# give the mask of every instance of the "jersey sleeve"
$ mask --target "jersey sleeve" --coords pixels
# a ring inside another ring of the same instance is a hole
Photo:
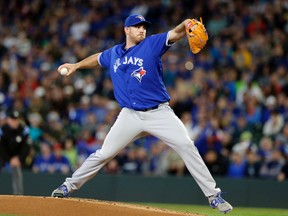
[[[101,53],[100,54],[98,58],[98,63],[99,63],[101,67],[108,68],[110,66],[111,56],[111,52],[112,48],[108,49],[104,51]]]
[[[150,36],[149,39],[150,42],[149,43],[154,52],[154,53],[156,56],[160,56],[164,54],[171,46],[171,45],[173,45],[168,43],[169,37],[169,32],[165,32],[165,33],[158,34]]]

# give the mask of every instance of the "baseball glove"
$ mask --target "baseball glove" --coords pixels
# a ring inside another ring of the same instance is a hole
[[[203,49],[203,48],[206,44],[208,39],[208,34],[204,25],[202,22],[202,18],[200,18],[200,21],[199,21],[195,19],[190,19],[190,20],[186,25],[186,33],[190,48],[193,54],[196,54]]]

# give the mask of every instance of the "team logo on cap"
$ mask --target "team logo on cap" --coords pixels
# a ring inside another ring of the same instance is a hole
[[[145,19],[142,15],[139,15],[135,17],[139,19],[142,21],[145,21]]]
[[[131,76],[134,77],[141,83],[143,76],[147,75],[146,74],[146,70],[143,69],[143,67],[140,67],[140,68],[136,70],[131,73]]]

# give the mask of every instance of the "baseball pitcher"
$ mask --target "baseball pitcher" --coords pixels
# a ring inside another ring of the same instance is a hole
[[[79,62],[74,64],[65,63],[58,68],[59,73],[65,76],[69,76],[79,69],[88,68],[93,68],[99,66],[109,69],[114,88],[115,97],[121,108],[118,118],[108,133],[101,149],[90,155],[78,170],[73,173],[72,177],[67,178],[63,184],[53,191],[52,196],[61,198],[65,197],[69,197],[70,193],[81,188],[83,184],[96,175],[101,168],[126,146],[134,140],[137,139],[142,132],[146,132],[160,139],[176,151],[182,158],[191,174],[194,178],[208,200],[211,207],[225,213],[232,210],[232,206],[221,197],[221,190],[216,187],[216,183],[203,161],[194,143],[189,137],[184,125],[169,106],[170,97],[164,85],[162,64],[161,57],[175,42],[187,36],[191,51],[195,54],[199,52],[205,45],[208,39],[208,35],[202,21],[200,22],[195,19],[187,19],[170,31],[146,37],[146,29],[152,24],[141,15],[137,14],[133,14],[126,18],[124,25],[124,30],[126,37],[126,42],[90,56]]]

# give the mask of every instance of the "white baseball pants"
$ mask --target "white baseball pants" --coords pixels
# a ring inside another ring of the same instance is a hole
[[[90,155],[78,169],[73,174],[71,178],[66,178],[64,183],[70,191],[78,190],[82,185],[96,175],[101,168],[109,161],[117,155],[122,149],[143,132],[146,132],[160,139],[175,150],[180,155],[191,174],[194,178],[206,197],[217,194],[221,190],[216,187],[216,183],[205,164],[193,142],[189,137],[186,128],[179,118],[175,115],[173,111],[167,103],[159,105],[158,109],[147,111],[145,112],[132,110],[127,108],[122,109],[116,121],[108,133],[101,149]]]

